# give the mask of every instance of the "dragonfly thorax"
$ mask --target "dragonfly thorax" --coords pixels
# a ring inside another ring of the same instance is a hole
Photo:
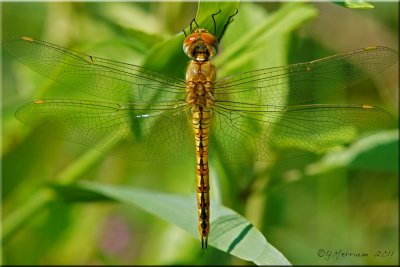
[[[208,107],[212,106],[214,102],[213,93],[213,84],[215,77],[215,72],[214,65],[210,61],[202,62],[191,61],[188,66],[186,73],[187,87],[187,91],[188,93],[186,101],[190,106],[195,106]]]
[[[214,36],[205,29],[198,29],[185,38],[183,45],[183,49],[186,55],[195,61],[200,62],[208,61],[212,57],[217,53],[218,43]]]

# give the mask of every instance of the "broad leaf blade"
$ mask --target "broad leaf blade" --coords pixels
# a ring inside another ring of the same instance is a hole
[[[361,0],[346,0],[344,1],[339,1],[341,2],[333,1],[333,2],[338,5],[343,6],[347,8],[356,9],[371,9],[375,7],[371,4],[365,1]]]
[[[264,236],[248,221],[243,217],[230,209],[212,202],[211,207],[211,231],[208,244],[228,253],[245,260],[251,261],[259,265],[271,264],[278,265],[288,265],[290,263],[278,250],[268,243]],[[78,185],[83,189],[96,193],[123,203],[134,205],[169,222],[174,224],[185,230],[197,238],[199,235],[197,225],[195,196],[175,195],[122,186],[113,186],[90,182],[80,182]]]
[[[359,141],[344,149],[337,151],[333,151],[324,156],[322,160],[311,165],[308,168],[307,174],[312,175],[328,172],[337,168],[345,168],[366,170],[375,171],[380,171],[396,173],[398,172],[398,163],[399,157],[398,152],[399,134],[398,130],[387,130],[367,137]],[[387,159],[383,161],[376,160],[377,155],[383,155]]]

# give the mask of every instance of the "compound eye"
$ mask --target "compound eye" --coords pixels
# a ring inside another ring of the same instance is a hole
[[[195,42],[200,38],[200,34],[198,33],[193,33],[191,34],[184,39],[183,45],[185,46],[189,46],[193,44]]]
[[[183,49],[186,55],[187,54],[191,59],[193,56],[193,49],[191,49],[192,46],[196,41],[198,37],[198,34],[194,33],[192,34],[191,34],[184,39],[183,45]]]

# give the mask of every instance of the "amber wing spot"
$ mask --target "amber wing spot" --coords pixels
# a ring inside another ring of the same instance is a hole
[[[372,47],[367,47],[363,49],[366,51],[376,50],[378,48],[375,46],[370,46]]]
[[[34,41],[33,38],[29,37],[21,37],[22,40],[33,42]]]
[[[366,104],[363,104],[362,107],[364,109],[373,109],[374,107],[370,105]]]
[[[35,99],[34,104],[42,104],[46,102],[43,100],[36,100]]]

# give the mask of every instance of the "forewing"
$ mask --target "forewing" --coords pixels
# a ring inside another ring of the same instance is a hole
[[[52,44],[42,41],[33,39],[29,37],[16,37],[6,41],[2,44],[7,51],[21,62],[38,73],[72,89],[81,91],[104,99],[125,102],[151,102],[161,99],[165,101],[184,100],[185,96],[185,81],[171,76],[148,70],[138,66],[87,55],[77,52]]]
[[[382,47],[370,47],[349,52],[309,62],[279,67],[270,68],[246,72],[217,81],[214,86],[214,97],[216,101],[223,101],[242,102],[263,105],[292,105],[305,103],[314,101],[315,99],[334,94],[336,90],[345,88],[362,81],[386,69],[395,63],[398,58],[398,53],[390,48]]]

